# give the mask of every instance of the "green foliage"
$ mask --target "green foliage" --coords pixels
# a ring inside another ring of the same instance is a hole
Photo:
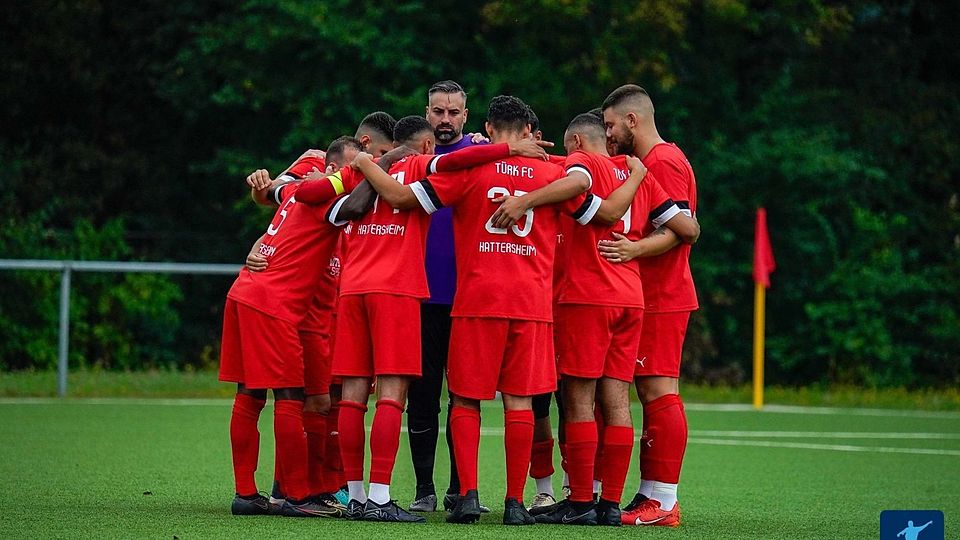
[[[70,324],[70,365],[125,369],[154,366],[176,366],[179,359],[174,344],[180,321],[175,304],[183,299],[180,290],[168,277],[148,274],[72,274]],[[57,366],[60,272],[5,271],[5,279],[0,284],[0,297],[4,298],[0,312],[0,369],[40,368],[47,369]],[[98,260],[128,260],[132,253],[123,240],[123,222],[114,219],[98,229],[86,220],[77,222],[71,231],[58,231],[46,226],[40,213],[24,223],[5,220],[0,233],[0,250],[20,258]]]
[[[470,92],[467,131],[479,131],[488,99],[501,92],[520,95],[536,109],[547,137],[556,141],[572,115],[597,106],[611,89],[628,81],[645,85],[655,99],[660,134],[684,148],[697,174],[703,236],[692,255],[702,308],[692,319],[685,357],[686,375],[708,382],[740,382],[749,374],[753,294],[750,271],[754,209],[766,206],[778,268],[768,295],[769,379],[775,384],[838,383],[878,386],[957,385],[960,381],[960,145],[960,51],[953,45],[960,26],[958,3],[795,0],[773,3],[744,0],[589,2],[582,0],[491,0],[456,4],[417,1],[371,4],[334,0],[139,2],[41,2],[0,4],[0,30],[11,45],[0,50],[0,92],[6,105],[0,113],[0,202],[5,206],[3,240],[7,257],[134,258],[238,263],[265,223],[266,215],[250,206],[242,179],[253,168],[281,169],[307,147],[323,148],[336,136],[353,133],[360,117],[376,109],[398,116],[422,113],[429,83],[453,77]],[[83,276],[76,277],[74,350],[92,362],[120,368],[128,357],[203,366],[215,361],[224,283],[205,280],[175,282],[148,276]],[[50,364],[57,276],[19,273],[0,298],[6,367]],[[24,239],[39,237],[59,249],[40,249]],[[151,353],[132,337],[150,333]],[[179,295],[193,301],[172,316]],[[38,295],[31,308],[19,289]]]

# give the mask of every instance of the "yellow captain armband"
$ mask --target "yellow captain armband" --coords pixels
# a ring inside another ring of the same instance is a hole
[[[341,195],[344,191],[344,187],[341,172],[337,171],[327,177],[335,191],[336,195]]]

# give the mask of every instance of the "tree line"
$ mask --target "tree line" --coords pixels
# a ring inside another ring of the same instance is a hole
[[[752,307],[751,258],[753,218],[757,206],[766,206],[778,268],[768,298],[768,378],[779,384],[842,383],[881,386],[956,385],[960,380],[960,87],[960,58],[953,38],[960,33],[960,7],[952,2],[649,0],[622,2],[535,0],[467,2],[403,1],[384,4],[330,0],[169,1],[38,0],[0,4],[5,45],[0,52],[0,202],[0,245],[6,258],[240,262],[270,214],[251,206],[242,179],[254,167],[278,171],[307,147],[322,148],[337,135],[350,134],[365,113],[383,109],[398,117],[423,112],[427,87],[436,80],[454,78],[469,91],[467,130],[480,131],[487,101],[499,93],[517,94],[536,109],[547,138],[559,142],[568,119],[598,105],[610,90],[628,81],[643,85],[654,97],[661,134],[685,150],[697,174],[702,235],[691,260],[702,308],[692,319],[684,358],[686,378],[710,382],[739,382],[749,376]],[[231,278],[86,275],[74,279],[71,363],[117,369],[215,365],[222,303]],[[7,271],[0,283],[0,369],[47,368],[55,364],[58,275]]]

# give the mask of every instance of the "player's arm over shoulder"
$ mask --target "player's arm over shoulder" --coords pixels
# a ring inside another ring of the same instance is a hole
[[[355,160],[352,166],[360,170],[384,201],[394,208],[403,209],[411,209],[420,205],[410,185],[400,184],[373,162],[369,154],[361,152]]]

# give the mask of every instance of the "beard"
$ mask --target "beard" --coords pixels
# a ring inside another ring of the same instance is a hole
[[[456,137],[460,135],[460,131],[450,124],[440,124],[435,130],[435,138],[439,144],[448,144],[453,141]]]
[[[609,140],[615,148],[617,155],[630,155],[634,152],[635,140],[633,133],[628,130],[624,134],[620,135],[615,134],[613,138]]]

